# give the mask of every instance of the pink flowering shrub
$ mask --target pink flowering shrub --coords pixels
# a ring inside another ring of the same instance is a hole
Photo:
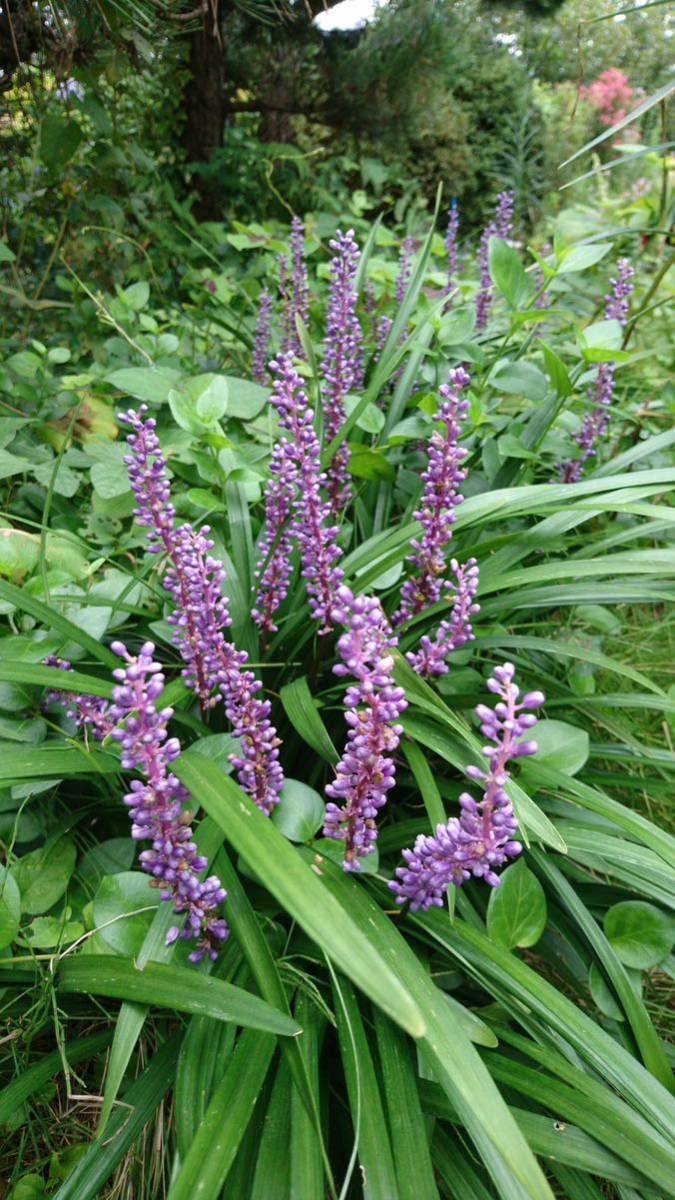
[[[601,124],[606,127],[610,127],[625,117],[630,109],[634,94],[634,89],[630,86],[627,76],[617,68],[609,68],[587,87],[582,89],[582,93],[596,111]]]

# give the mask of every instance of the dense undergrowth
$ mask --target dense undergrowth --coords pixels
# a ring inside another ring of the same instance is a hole
[[[133,1196],[403,1200],[545,1197],[643,1199],[675,1195],[672,1017],[675,842],[667,826],[675,753],[675,689],[672,678],[673,389],[669,381],[667,195],[656,210],[625,197],[567,208],[530,250],[512,231],[504,202],[480,250],[456,232],[446,241],[431,228],[406,241],[383,227],[358,224],[355,239],[296,221],[288,260],[287,232],[272,224],[216,231],[169,293],[147,270],[112,294],[62,271],[63,306],[27,318],[0,367],[3,495],[0,564],[5,633],[0,641],[2,1060],[0,1123],[7,1195],[16,1200]],[[488,713],[508,662],[538,721],[520,763]],[[415,906],[435,889],[407,887],[401,852],[414,848],[423,873],[431,857],[440,907]],[[150,659],[161,663],[172,713],[155,714],[160,687],[143,674]],[[498,773],[480,752],[485,736],[497,745]],[[141,867],[179,901],[177,918]],[[195,920],[196,939],[177,937],[185,912]],[[203,889],[201,855],[219,884]],[[500,813],[518,821],[507,841]],[[123,795],[132,795],[136,842]]]

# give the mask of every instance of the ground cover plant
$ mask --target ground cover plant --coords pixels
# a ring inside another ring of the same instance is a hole
[[[195,253],[174,296],[144,276],[108,292],[70,280],[69,307],[36,335],[30,325],[3,361],[0,695],[2,1071],[0,1119],[7,1194],[15,1199],[133,1196],[403,1200],[480,1197],[647,1200],[675,1194],[672,1011],[675,840],[667,830],[675,707],[667,651],[673,583],[673,388],[668,381],[669,185],[665,161],[653,157],[658,190],[572,205],[534,240],[514,223],[515,196],[504,190],[480,240],[466,235],[461,207],[440,198],[433,218],[411,232],[373,226],[237,225],[228,235],[228,262]]]

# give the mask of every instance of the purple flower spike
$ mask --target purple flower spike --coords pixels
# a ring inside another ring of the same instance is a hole
[[[395,287],[395,296],[398,306],[402,303],[406,293],[411,276],[412,262],[412,258],[414,247],[414,240],[411,236],[407,236],[402,244],[401,248],[398,274]]]
[[[457,508],[463,498],[459,490],[466,477],[466,470],[461,466],[468,452],[459,445],[461,425],[468,411],[468,400],[460,395],[470,382],[469,374],[460,366],[450,372],[450,382],[439,389],[441,402],[437,416],[442,431],[434,431],[429,442],[428,465],[422,476],[424,487],[420,508],[413,514],[422,526],[422,537],[412,542],[413,553],[409,557],[417,572],[404,582],[401,592],[401,604],[393,619],[396,626],[437,602],[442,596],[445,568],[444,550],[451,539]]]
[[[278,462],[290,462],[294,467],[297,484],[291,533],[299,543],[302,565],[302,574],[306,582],[312,617],[321,624],[320,633],[325,634],[331,630],[336,591],[343,578],[343,572],[336,564],[341,555],[336,539],[337,527],[331,524],[330,506],[322,499],[321,490],[326,484],[326,475],[321,471],[319,442],[313,424],[314,415],[303,387],[301,378],[294,369],[290,355],[283,355],[269,364],[275,379],[271,400],[279,414],[281,428],[291,436],[280,443]]]
[[[419,835],[413,849],[403,851],[405,866],[396,869],[396,879],[388,883],[399,904],[409,902],[412,910],[442,906],[444,896],[451,884],[458,886],[472,876],[483,879],[492,887],[500,884],[496,869],[521,852],[522,846],[515,839],[517,822],[505,788],[509,778],[508,765],[514,759],[536,753],[536,742],[522,739],[537,722],[533,712],[545,702],[542,692],[527,693],[518,701],[520,690],[514,682],[515,667],[507,663],[495,670],[487,688],[499,698],[494,710],[480,704],[476,709],[483,735],[493,744],[483,748],[488,768],[469,767],[466,775],[485,784],[483,800],[478,802],[467,792],[460,796],[461,815],[437,826],[435,835]]]
[[[297,467],[289,453],[289,443],[284,439],[274,446],[270,463],[271,480],[266,490],[265,503],[265,532],[258,546],[259,565],[256,571],[257,585],[256,606],[252,611],[252,617],[266,637],[277,630],[274,614],[287,595],[291,568],[291,555],[293,547],[292,531],[289,525],[296,493]]]
[[[595,381],[588,393],[593,406],[585,416],[581,429],[574,439],[581,449],[581,456],[561,464],[558,469],[561,481],[568,483],[579,481],[583,474],[586,463],[596,455],[598,443],[607,432],[610,421],[610,413],[615,387],[615,366],[611,363],[600,363]],[[617,261],[617,277],[610,280],[611,290],[605,298],[605,319],[618,321],[624,328],[628,318],[630,297],[634,287],[631,281],[635,273],[629,260],[623,259]]]
[[[461,567],[455,558],[450,562],[457,583],[446,582],[447,589],[454,594],[454,607],[450,618],[440,623],[433,639],[424,635],[420,641],[420,649],[415,653],[408,653],[406,657],[413,668],[423,677],[440,676],[448,673],[447,656],[451,651],[458,649],[474,639],[472,617],[480,611],[480,605],[474,601],[479,584],[479,568],[475,558],[471,558]]]
[[[346,749],[336,769],[336,780],[325,788],[331,800],[326,806],[324,836],[345,843],[344,870],[359,870],[359,860],[372,853],[377,837],[376,816],[386,802],[388,791],[395,785],[395,765],[392,756],[399,743],[402,730],[398,720],[407,706],[403,690],[393,684],[394,659],[391,653],[397,642],[377,598],[364,596],[354,597],[349,588],[342,586],[337,593],[334,618],[347,628],[338,641],[338,649],[342,662],[333,668],[335,675],[355,677],[356,683],[348,688],[345,698],[345,718],[349,728]]]
[[[265,288],[260,294],[258,314],[252,354],[252,374],[254,381],[264,386],[268,383],[267,362],[269,355],[270,327],[273,303],[271,293]]]
[[[152,877],[151,884],[161,890],[161,899],[173,903],[174,913],[187,915],[182,938],[198,940],[196,948],[189,956],[190,961],[197,963],[206,955],[216,960],[219,945],[228,937],[228,925],[216,912],[227,895],[216,875],[201,881],[199,876],[208,865],[207,859],[197,854],[188,814],[182,806],[190,800],[189,794],[169,768],[182,751],[178,739],[168,737],[167,726],[173,712],[171,708],[157,709],[164,691],[164,678],[160,664],[154,661],[154,644],[148,641],[136,657],[131,656],[122,643],[113,643],[112,650],[127,664],[113,673],[119,685],[114,688],[111,715],[115,723],[112,737],[121,744],[121,764],[124,770],[137,770],[144,780],[134,780],[124,801],[131,811],[132,837],[137,840],[149,840],[153,845],[138,856],[142,867]],[[174,942],[179,935],[177,928],[172,928],[167,935],[167,944]]]
[[[283,323],[282,352],[302,356],[302,347],[297,330],[296,316],[299,316],[306,325],[309,318],[309,294],[307,270],[304,255],[304,224],[297,216],[292,219],[289,257],[281,255],[278,261],[280,286],[283,305]]]
[[[512,229],[515,199],[514,192],[505,191],[498,195],[494,218],[484,229],[479,246],[478,261],[480,280],[480,288],[476,303],[476,328],[481,331],[487,324],[492,305],[493,292],[489,268],[489,255],[490,239],[495,236],[505,239],[509,237]]]
[[[325,436],[329,442],[336,436],[346,417],[345,398],[350,391],[360,385],[362,331],[356,312],[357,297],[356,278],[360,254],[353,231],[349,230],[346,234],[338,231],[330,246],[335,255],[330,264],[331,279],[324,358],[323,357]],[[349,499],[348,473],[349,449],[343,442],[328,467],[328,490],[333,518],[336,519]]]
[[[109,702],[103,698],[70,692],[65,690],[49,689],[44,695],[44,706],[57,702],[66,706],[66,716],[75,721],[76,727],[86,732],[91,731],[96,740],[102,741],[111,733],[115,723],[111,715]],[[44,661],[44,665],[54,667],[66,672],[74,670],[71,663],[50,654]]]
[[[137,502],[136,519],[148,532],[149,548],[154,552],[165,551],[169,564],[164,583],[176,606],[168,621],[174,628],[174,643],[186,664],[183,674],[186,684],[195,692],[204,711],[216,705],[220,693],[235,736],[242,740],[242,755],[231,757],[241,785],[265,814],[277,804],[284,779],[278,752],[280,742],[269,719],[270,703],[256,696],[262,686],[251,671],[244,669],[249,657],[225,638],[223,631],[232,623],[223,590],[225,575],[223,565],[209,553],[213,547],[207,525],[198,532],[188,523],[175,530],[165,463],[155,432],[155,420],[144,417],[147,410],[144,405],[138,411],[120,415],[120,420],[133,429],[127,439],[133,453],[125,459]]]
[[[458,242],[459,220],[459,209],[457,199],[452,199],[448,216],[448,223],[445,240],[445,247],[447,255],[447,282],[445,290],[449,295],[454,289],[458,263]]]

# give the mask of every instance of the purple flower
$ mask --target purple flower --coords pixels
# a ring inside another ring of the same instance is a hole
[[[138,771],[143,780],[134,780],[124,801],[131,811],[133,839],[150,841],[152,846],[138,857],[143,869],[152,876],[152,885],[161,889],[161,899],[172,902],[175,914],[186,914],[186,923],[181,936],[186,939],[197,939],[197,947],[189,956],[190,961],[198,962],[206,955],[216,959],[218,945],[228,937],[228,926],[216,911],[227,895],[216,875],[201,881],[199,875],[208,865],[207,859],[197,854],[188,813],[182,807],[191,797],[171,770],[171,764],[181,753],[178,739],[168,738],[167,725],[174,711],[170,708],[158,709],[164,691],[164,677],[159,663],[154,662],[154,643],[145,643],[136,658],[130,655],[122,643],[112,644],[113,651],[125,660],[126,666],[112,672],[119,685],[114,688],[110,713],[116,725],[111,736],[121,744],[122,769]],[[180,935],[175,926],[169,932],[166,940],[169,945]]]
[[[277,629],[274,614],[287,595],[291,568],[291,556],[293,548],[293,537],[289,523],[296,493],[297,467],[290,455],[288,442],[284,438],[274,446],[270,463],[271,480],[266,489],[265,498],[265,532],[258,545],[259,564],[256,570],[257,587],[256,606],[252,611],[252,617],[266,637]]]
[[[460,395],[470,382],[468,373],[461,366],[450,372],[450,382],[439,389],[441,400],[437,417],[441,430],[433,432],[429,444],[428,465],[422,476],[424,486],[420,508],[413,514],[422,526],[422,537],[412,542],[413,553],[409,556],[416,573],[405,581],[401,590],[401,604],[393,619],[394,624],[398,625],[437,602],[441,597],[444,585],[445,563],[444,551],[451,538],[457,508],[463,498],[459,490],[466,476],[466,470],[461,466],[468,452],[459,445],[460,428],[468,410],[468,400]]]
[[[388,791],[395,785],[395,766],[392,755],[399,743],[402,728],[397,721],[407,706],[403,690],[393,684],[394,659],[391,652],[397,642],[376,597],[354,596],[348,587],[342,586],[337,593],[333,617],[347,628],[338,641],[338,649],[342,662],[333,668],[335,675],[353,676],[357,682],[348,688],[345,698],[345,719],[349,727],[346,749],[336,769],[336,780],[325,788],[331,800],[326,806],[324,836],[345,843],[344,870],[359,870],[359,859],[372,853],[377,837],[376,816],[386,802]]]
[[[266,814],[277,804],[284,779],[278,755],[279,740],[269,719],[270,703],[256,696],[262,686],[250,670],[243,670],[249,657],[225,638],[223,630],[232,623],[223,590],[225,575],[222,564],[210,554],[213,545],[207,525],[199,532],[187,523],[176,530],[166,467],[152,418],[145,419],[146,407],[142,405],[138,413],[121,414],[119,420],[132,428],[127,440],[133,452],[125,459],[137,503],[135,513],[138,524],[147,529],[150,551],[166,553],[169,563],[164,582],[176,606],[169,620],[174,629],[174,642],[186,665],[182,675],[205,711],[214,706],[220,693],[235,736],[241,739],[242,754],[231,758],[242,786]]]
[[[493,293],[489,265],[489,257],[490,239],[496,236],[506,240],[509,236],[512,228],[515,199],[514,192],[504,191],[498,195],[494,218],[484,229],[479,246],[478,261],[480,280],[480,288],[476,303],[476,330],[482,330],[486,326],[491,310]]]
[[[376,351],[380,357],[390,333],[393,323],[393,319],[387,315],[383,315],[378,321],[376,331]]]
[[[610,422],[610,412],[615,386],[615,366],[611,363],[600,363],[594,383],[588,393],[593,406],[585,416],[580,431],[574,438],[581,450],[581,457],[561,463],[558,468],[561,481],[568,483],[580,481],[585,465],[597,452],[597,445],[606,433]],[[617,277],[610,280],[611,290],[605,297],[605,320],[618,320],[623,328],[628,320],[629,299],[634,287],[631,281],[635,272],[628,259],[622,259],[617,261]]]
[[[64,690],[50,689],[44,695],[44,706],[57,702],[66,706],[66,715],[75,722],[78,729],[82,729],[87,733],[90,729],[97,740],[102,741],[110,734],[114,726],[114,721],[111,715],[109,702],[103,698]],[[73,670],[71,663],[66,660],[50,655],[44,660],[44,664],[69,673]]]
[[[630,297],[634,289],[634,285],[631,281],[636,273],[629,259],[623,258],[617,261],[617,277],[610,279],[611,291],[605,297],[605,319],[617,319],[623,328],[626,324],[629,311]]]
[[[401,247],[399,266],[395,287],[395,296],[398,306],[403,302],[410,281],[412,264],[412,258],[414,247],[414,241],[412,236],[407,236],[404,241]]]
[[[290,437],[281,441],[279,453],[272,466],[290,463],[295,473],[296,488],[293,504],[292,536],[297,539],[300,548],[302,571],[310,598],[310,610],[313,618],[321,623],[320,633],[324,634],[332,629],[332,613],[337,589],[343,578],[343,572],[336,564],[341,555],[336,539],[337,527],[329,523],[331,519],[330,505],[322,499],[322,489],[326,484],[326,475],[321,471],[319,442],[313,425],[314,415],[303,387],[301,378],[293,367],[291,355],[286,354],[269,364],[275,379],[271,401],[279,414],[281,427]]]
[[[445,240],[445,247],[447,255],[447,282],[445,290],[448,295],[454,291],[458,262],[458,249],[459,211],[457,199],[452,199],[448,216],[448,222]]]
[[[515,667],[508,662],[494,671],[487,688],[500,698],[494,709],[480,704],[476,709],[483,734],[493,745],[482,748],[488,762],[486,770],[471,766],[466,771],[471,779],[483,781],[485,788],[483,799],[478,803],[468,792],[460,796],[461,816],[451,818],[446,825],[439,824],[434,835],[419,835],[413,849],[403,851],[405,866],[396,869],[396,879],[388,883],[399,905],[409,901],[412,910],[442,905],[444,896],[451,884],[459,886],[472,875],[483,879],[492,886],[499,886],[500,880],[494,870],[522,851],[519,842],[515,840],[517,822],[505,788],[509,777],[507,764],[516,758],[534,754],[538,748],[535,741],[521,739],[538,722],[532,711],[545,703],[542,692],[527,693],[518,701],[520,690],[514,682]]]
[[[441,622],[437,629],[434,637],[424,636],[420,639],[420,649],[415,653],[408,653],[406,657],[413,668],[422,676],[445,675],[449,669],[446,660],[447,654],[474,640],[471,618],[480,611],[480,605],[474,601],[479,584],[479,568],[475,558],[471,558],[462,566],[454,558],[450,563],[457,582],[446,581],[445,587],[454,594],[454,606],[450,618]]]
[[[280,286],[283,306],[283,320],[282,353],[291,353],[298,356],[302,356],[302,348],[297,329],[296,316],[300,318],[307,325],[309,317],[309,294],[307,270],[304,255],[304,224],[297,216],[292,219],[289,256],[280,256],[278,261]]]
[[[258,314],[252,353],[252,374],[254,381],[264,386],[268,383],[267,362],[269,355],[270,325],[273,302],[271,294],[266,287],[260,294]]]
[[[335,253],[330,265],[331,278],[324,357],[322,362],[325,429],[326,440],[330,442],[337,435],[346,417],[345,399],[349,392],[360,384],[361,366],[360,360],[362,335],[360,323],[356,315],[357,292],[356,277],[360,255],[353,231],[349,230],[345,235],[339,231],[329,245]],[[349,450],[344,442],[333,456],[328,469],[328,490],[333,518],[337,517],[349,500],[348,473]]]

